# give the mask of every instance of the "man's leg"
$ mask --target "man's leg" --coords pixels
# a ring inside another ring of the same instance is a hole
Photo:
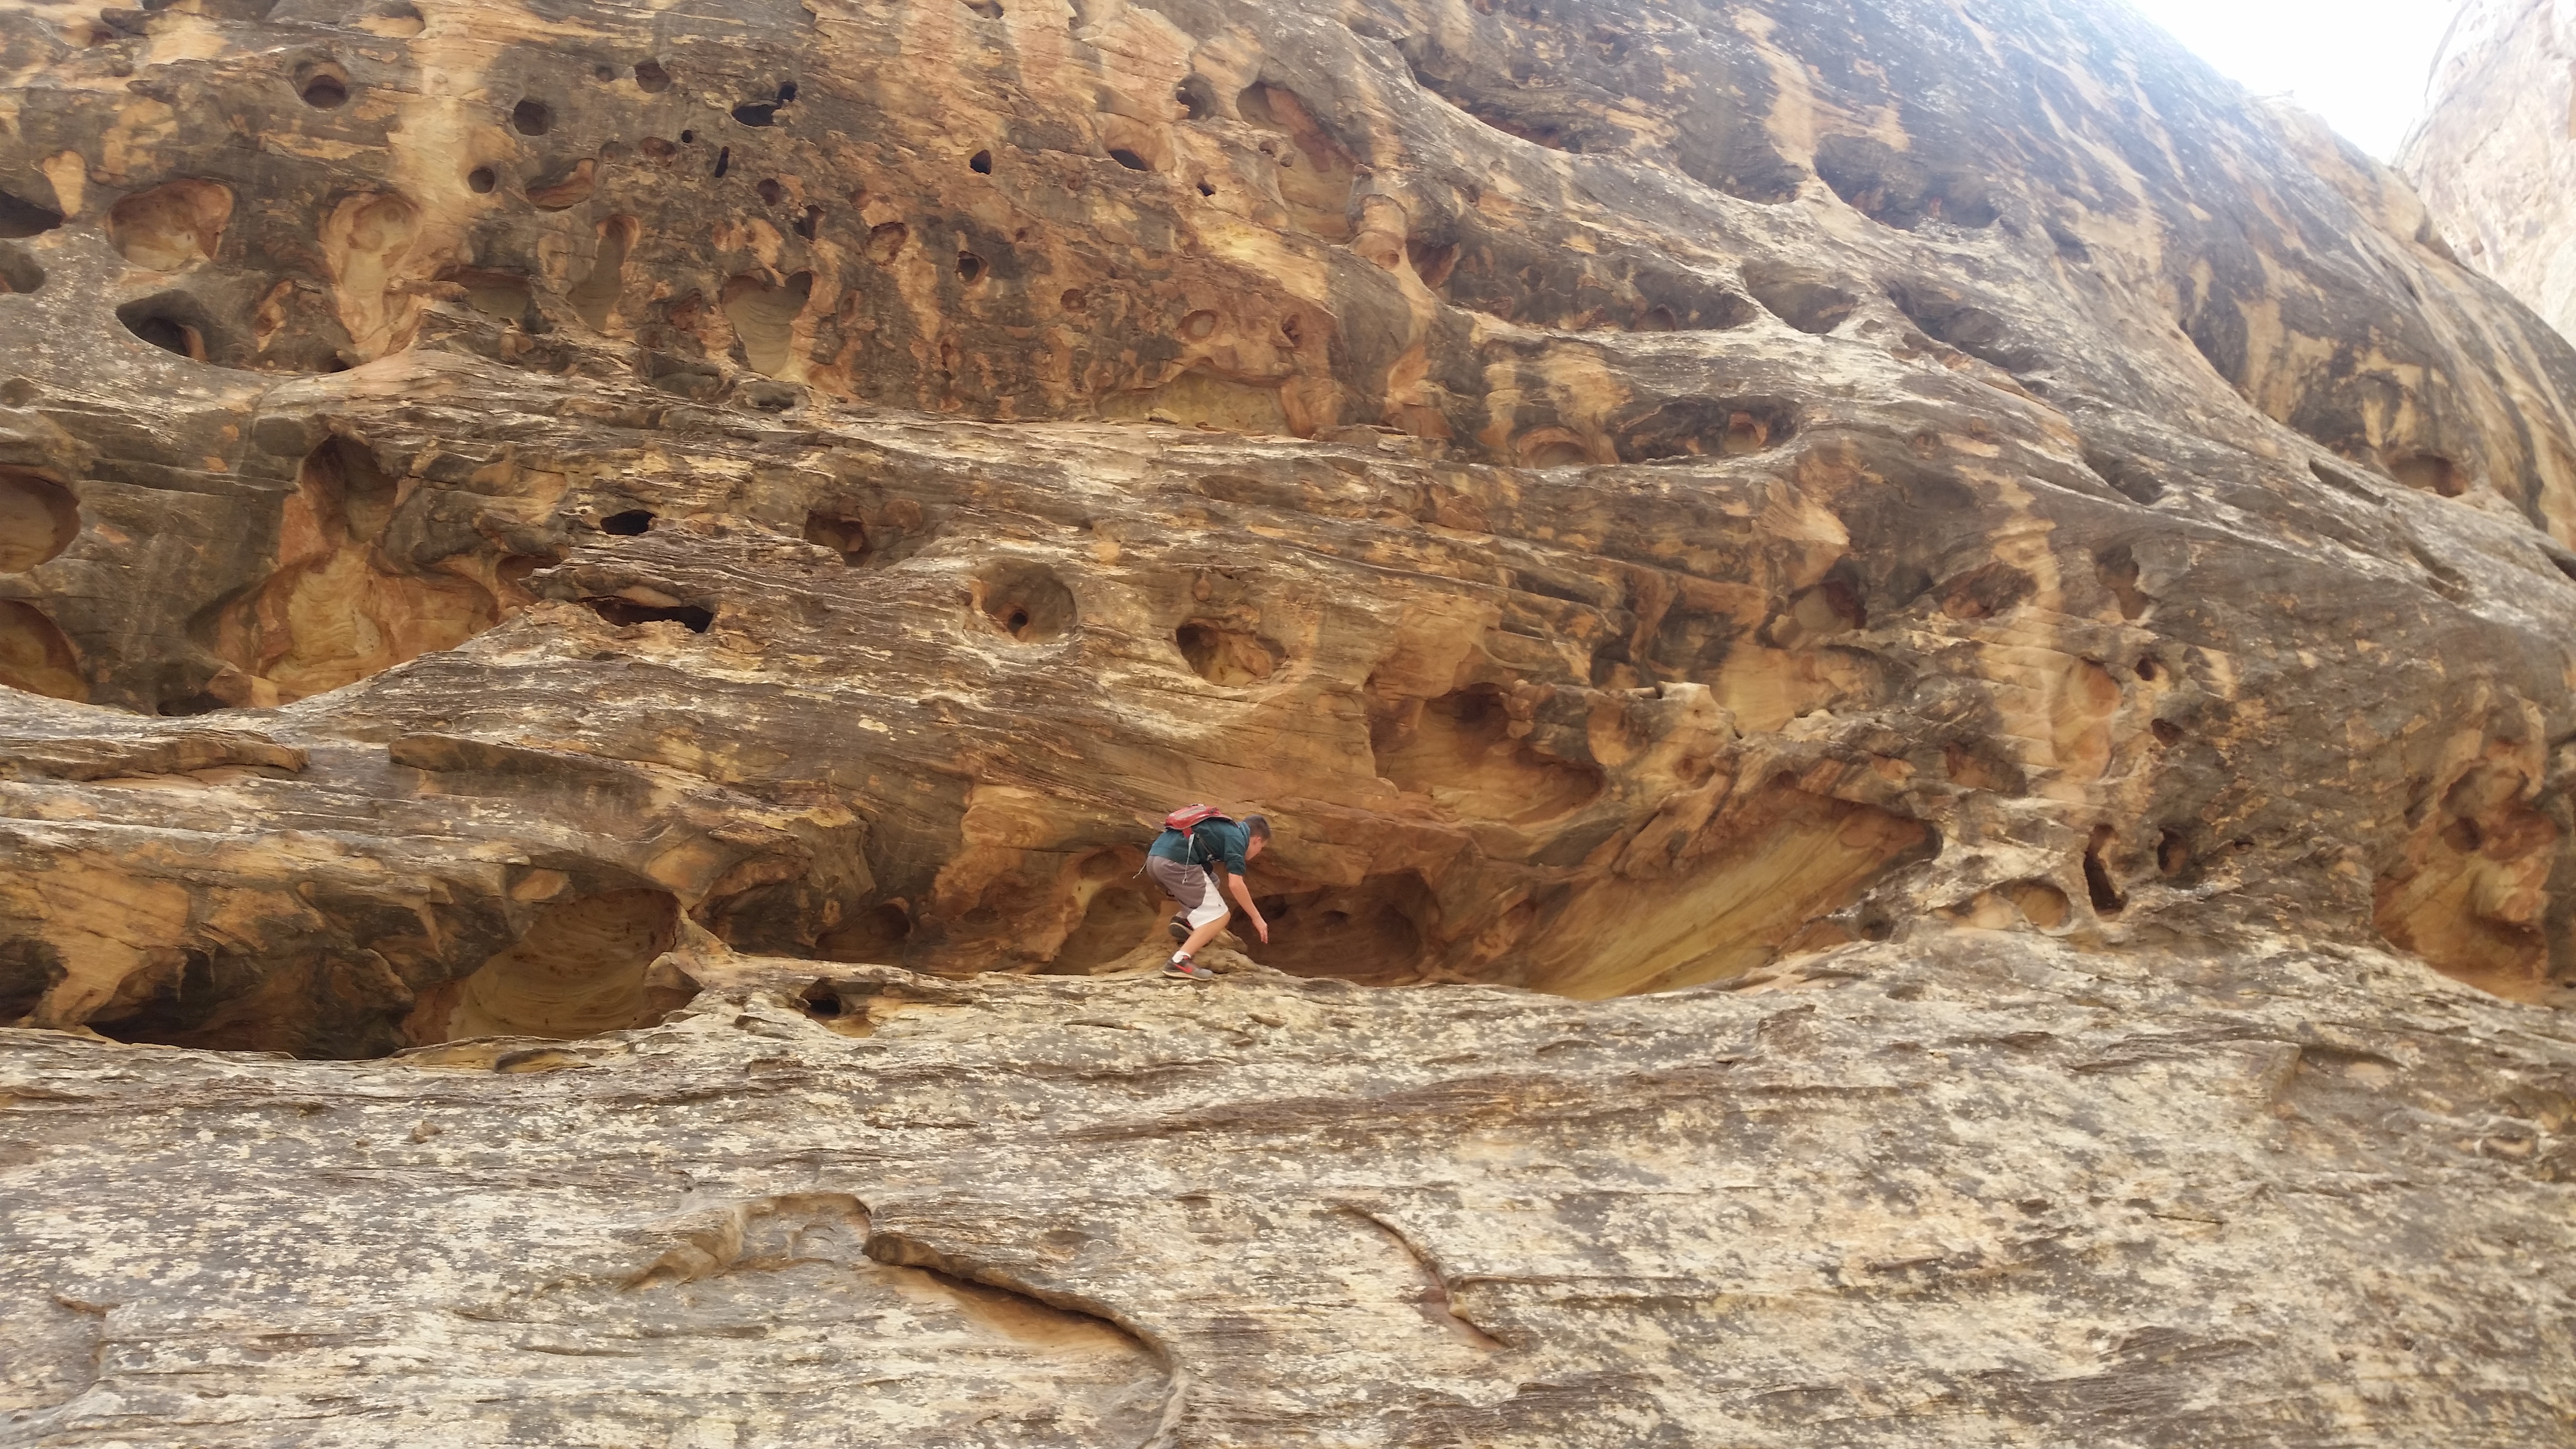
[[[1225,928],[1230,916],[1210,872],[1202,868],[1157,857],[1148,863],[1157,884],[1182,908],[1181,924],[1189,930],[1174,958],[1175,963],[1188,960]]]

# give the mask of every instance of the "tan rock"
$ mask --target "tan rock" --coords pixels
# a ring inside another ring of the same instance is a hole
[[[1236,1445],[2425,1442],[2528,1448],[2567,1424],[2570,763],[2576,731],[2576,353],[2443,244],[2404,181],[2228,86],[2122,10],[2011,0],[1965,9],[1274,0],[758,0],[722,9],[206,1],[0,23],[0,1153],[7,1443]],[[1215,950],[1216,984],[1160,982],[1167,907],[1138,874],[1155,819],[1191,799],[1267,809],[1280,831],[1253,874],[1273,938]]]

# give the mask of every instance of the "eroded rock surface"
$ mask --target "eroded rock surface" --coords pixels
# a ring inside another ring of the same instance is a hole
[[[147,11],[19,7],[0,33],[0,981],[13,1193],[11,1434],[31,1442],[350,1442],[772,1444],[850,1433],[931,1443],[2122,1443],[2541,1442],[2567,1425],[2563,1261],[2576,591],[2576,350],[2450,251],[2402,180],[2220,81],[2125,12],[2055,4],[1114,0],[775,0],[711,7],[192,0]],[[1281,831],[1256,875],[1276,936],[1205,1002],[1151,994],[1164,910],[1137,874],[1147,821],[1197,798],[1267,807]],[[230,1409],[179,1390],[161,1333],[228,1347]],[[175,1289],[258,1223],[261,1296]],[[342,1279],[378,1258],[358,1338],[314,1338]],[[946,1024],[879,1047],[877,997]],[[281,1133],[260,1092],[331,1120]]]
[[[2400,162],[2465,260],[2494,276],[2566,334],[2576,335],[2576,210],[2571,210],[2570,187],[2576,184],[2576,130],[2576,10],[2554,0],[2462,0],[2434,67],[2427,118],[2409,138]]]

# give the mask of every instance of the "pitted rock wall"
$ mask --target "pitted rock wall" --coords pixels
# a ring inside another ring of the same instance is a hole
[[[1038,1442],[1217,1444],[2183,1442],[2541,1442],[2566,1424],[2563,1244],[2576,612],[2576,349],[2457,255],[2399,176],[2223,82],[2124,10],[2049,3],[863,0],[640,7],[589,0],[184,0],[144,11],[27,4],[0,27],[0,986],[12,1216],[10,1434],[31,1443],[131,1441],[551,1443]],[[1275,927],[1200,997],[1154,998],[1165,910],[1137,873],[1152,820],[1202,798],[1280,822],[1253,880]],[[165,1380],[191,1333],[231,1354],[203,1411]],[[359,1328],[322,1330],[338,1280],[377,1262]],[[937,1040],[879,1051],[911,1004],[939,1008]],[[235,1090],[330,1119],[291,1137]],[[1177,1057],[1093,1047],[1179,1031]],[[399,1361],[419,1388],[343,1390]]]

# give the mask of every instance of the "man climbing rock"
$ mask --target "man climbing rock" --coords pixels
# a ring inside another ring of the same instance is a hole
[[[1173,812],[1148,852],[1147,871],[1180,909],[1170,928],[1179,945],[1163,972],[1168,977],[1206,980],[1214,974],[1196,963],[1196,954],[1227,927],[1231,913],[1222,896],[1229,889],[1264,943],[1270,939],[1267,923],[1252,899],[1247,882],[1248,864],[1262,852],[1272,834],[1268,820],[1256,813],[1235,821],[1204,805]]]

